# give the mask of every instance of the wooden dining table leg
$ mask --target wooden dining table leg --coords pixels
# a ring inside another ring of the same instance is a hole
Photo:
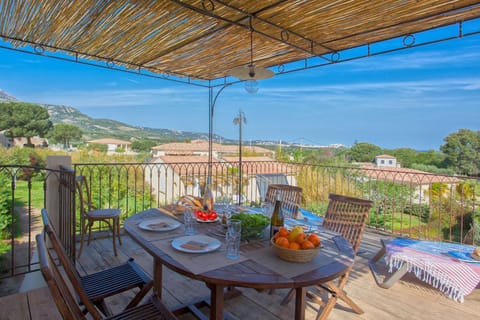
[[[223,319],[224,297],[224,287],[223,285],[215,284],[207,284],[211,291],[210,319],[213,320],[221,320]]]
[[[163,266],[160,259],[155,257],[154,256],[153,267],[153,280],[154,284],[153,288],[154,292],[158,297],[160,299],[161,299],[162,291],[162,278]]]
[[[307,288],[305,287],[300,287],[295,289],[296,290],[295,309],[295,319],[298,320],[304,320],[305,316],[306,300],[306,296]]]

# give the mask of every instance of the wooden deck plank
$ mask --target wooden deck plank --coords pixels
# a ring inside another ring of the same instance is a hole
[[[30,312],[28,302],[28,298],[26,293],[19,293],[7,296],[0,298],[0,320],[30,320]]]
[[[480,308],[480,287],[466,298],[464,303],[458,303],[446,297],[439,291],[408,274],[388,290],[377,286],[368,267],[368,260],[380,249],[380,239],[388,236],[367,231],[365,235],[348,284],[345,288],[348,294],[366,313],[359,315],[355,314],[343,304],[337,305],[328,318],[334,320],[380,319],[413,319],[426,320],[477,319]],[[122,236],[123,245],[117,247],[119,254],[116,258],[113,254],[111,238],[95,239],[90,246],[85,246],[82,256],[77,265],[83,273],[92,273],[107,267],[120,264],[131,257],[151,275],[153,258],[126,235]],[[251,289],[241,288],[243,295],[225,302],[225,309],[236,319],[292,319],[294,310],[294,303],[290,302],[287,306],[280,306],[280,302],[287,290],[277,290],[271,295]],[[42,288],[43,292],[39,291],[32,293],[14,295],[0,298],[0,310],[13,310],[7,313],[0,312],[0,320],[47,319],[61,319],[58,314],[46,288]],[[191,301],[200,296],[208,296],[209,291],[205,284],[182,276],[164,268],[164,287],[161,295],[168,307],[173,308]],[[119,312],[135,294],[130,291],[108,299],[113,312]],[[319,305],[307,302],[306,319],[314,319]],[[187,314],[179,317],[186,320],[195,319],[192,315]],[[35,314],[36,318],[28,312],[29,308],[41,312]],[[208,315],[208,308],[202,308],[202,312]]]
[[[369,230],[365,233],[363,241],[346,289],[348,295],[364,309],[365,313],[361,315],[357,315],[340,303],[330,315],[329,319],[426,319],[450,319],[454,318],[471,319],[478,319],[478,310],[480,310],[480,289],[467,296],[465,303],[461,304],[447,298],[437,290],[421,282],[411,275],[406,276],[391,288],[387,290],[381,288],[376,285],[368,267],[368,260],[380,249],[380,239],[390,237],[385,234],[374,233]],[[293,302],[286,306],[279,306],[280,302],[286,290],[275,290],[273,295],[251,289],[242,289],[244,295],[225,302],[226,310],[234,317],[240,319],[289,319],[293,317],[294,306]],[[165,268],[163,293],[166,304],[172,308],[180,304],[191,302],[195,297],[208,295],[209,291],[203,283],[186,278]],[[133,257],[150,275],[152,271],[152,258],[147,254],[126,235],[122,237],[123,245],[119,247],[121,252],[127,256]],[[89,249],[97,248],[101,254],[106,254],[111,246],[111,239],[98,239],[96,245]],[[307,303],[306,319],[314,319],[319,306],[312,303]],[[185,314],[181,319],[194,319]]]
[[[0,298],[0,320],[61,320],[62,318],[60,314],[57,310],[54,302],[47,287],[43,287],[25,292],[7,296]]]
[[[53,300],[47,287],[44,287],[27,292],[28,299],[28,303],[32,320],[61,320],[62,318],[60,314],[57,310]]]
[[[376,233],[370,230],[365,233],[349,282],[346,287],[347,294],[362,307],[365,313],[361,315],[356,314],[342,304],[336,306],[328,319],[425,319],[478,319],[478,310],[480,310],[480,290],[475,290],[471,295],[467,296],[465,303],[458,303],[446,297],[439,291],[421,282],[411,275],[406,276],[391,288],[387,290],[381,288],[376,285],[368,267],[368,261],[380,248],[380,239],[389,237],[388,235]],[[244,295],[225,302],[226,310],[234,317],[238,319],[292,319],[294,307],[293,302],[286,306],[279,306],[280,302],[286,290],[275,290],[273,295],[251,289],[242,289]],[[165,268],[164,273],[164,286],[163,290],[165,302],[170,307],[189,302],[200,295],[208,295],[208,290],[202,282],[194,281],[177,274]],[[134,257],[137,262],[151,274],[152,270],[152,262],[151,257],[135,244],[128,236],[121,237],[125,245],[119,246],[124,254]],[[314,319],[319,306],[308,302],[306,313],[306,319]],[[96,244],[111,248],[111,239],[100,239]],[[181,319],[190,319],[187,315]],[[104,249],[98,249],[104,254]]]

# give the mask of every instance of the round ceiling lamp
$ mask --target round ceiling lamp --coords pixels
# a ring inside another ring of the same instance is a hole
[[[261,80],[270,78],[274,76],[274,72],[268,69],[261,67],[255,67],[253,63],[253,29],[254,28],[250,27],[250,64],[245,66],[239,66],[234,68],[230,70],[229,75],[237,78],[241,80],[245,80],[245,90],[249,93],[253,94],[259,91],[258,84],[257,80]]]

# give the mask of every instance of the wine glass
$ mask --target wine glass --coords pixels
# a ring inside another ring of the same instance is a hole
[[[272,211],[273,211],[273,207],[272,203],[268,202],[269,201],[264,201],[261,205],[261,210],[263,215],[267,217],[271,217]]]

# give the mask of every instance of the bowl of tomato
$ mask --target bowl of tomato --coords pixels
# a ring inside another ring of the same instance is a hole
[[[198,222],[215,222],[219,220],[218,214],[214,211],[202,210],[196,210],[195,213]]]

